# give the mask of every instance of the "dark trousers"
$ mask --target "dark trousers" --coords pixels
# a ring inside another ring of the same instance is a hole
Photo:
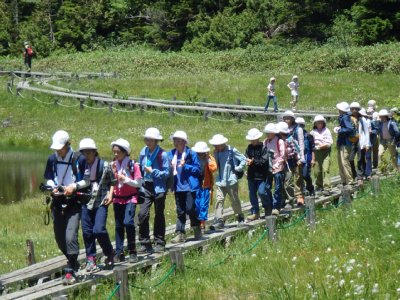
[[[151,182],[145,182],[143,187],[144,187],[145,198],[144,203],[140,205],[140,210],[138,215],[139,229],[139,240],[142,245],[151,245],[150,234],[149,222],[150,214],[150,210],[153,203],[154,203],[154,213],[155,211],[154,224],[153,235],[155,244],[165,245],[165,231],[166,229],[165,216],[164,212],[165,208],[166,193],[160,193],[156,194],[154,190],[154,184]]]
[[[306,190],[310,193],[313,193],[314,191],[314,186],[312,181],[311,172],[311,162],[306,162],[308,163],[304,164],[302,172],[303,172],[303,178],[306,184],[305,186]]]
[[[268,109],[269,104],[271,99],[273,100],[274,110],[274,112],[277,112],[278,110],[277,101],[277,97],[275,96],[270,96],[268,95],[267,97],[266,104],[264,109],[265,113]]]
[[[249,195],[251,206],[251,214],[259,214],[259,205],[258,198],[259,196],[262,202],[262,203],[266,203],[266,181],[264,180],[259,180],[248,178],[248,185]]]
[[[28,71],[32,70],[31,69],[32,57],[30,56],[25,56],[24,61],[25,66],[28,68]]]
[[[197,215],[195,207],[195,202],[196,192],[187,192],[175,192],[175,197],[177,217],[176,228],[176,232],[186,233],[185,232],[186,215],[189,215],[191,228],[192,227],[201,225]]]
[[[273,174],[269,174],[267,177],[265,186],[266,194],[266,202],[262,204],[265,209],[279,209],[285,206],[284,201],[282,197],[283,185],[284,185],[285,175],[284,171],[283,171]],[[272,195],[272,188],[274,182],[274,192]]]
[[[349,161],[350,163],[352,176],[353,180],[357,177],[357,171],[355,165],[355,157],[358,152],[359,146],[358,148],[358,144],[352,144],[351,149],[351,151],[349,157]]]
[[[361,180],[365,177],[367,177],[371,176],[372,170],[371,150],[370,148],[367,152],[366,149],[363,149],[359,151],[358,158],[358,170],[357,179]]]
[[[136,204],[130,202],[126,204],[120,204],[114,203],[115,226],[116,248],[116,256],[124,253],[123,249],[124,239],[124,232],[126,231],[128,247],[129,254],[136,253],[135,236],[135,228],[134,219],[136,207]]]
[[[68,259],[68,266],[76,272],[79,268],[79,264],[77,259],[79,252],[79,247],[78,236],[79,226],[81,214],[81,209],[80,205],[73,205],[62,210],[61,208],[55,207],[52,208],[52,212],[54,231],[56,241],[59,248],[62,252]]]
[[[105,256],[111,256],[113,249],[106,227],[107,218],[108,214],[108,206],[102,206],[89,210],[86,205],[82,205],[82,215],[81,220],[83,236],[86,252],[87,257],[92,256],[96,256],[96,238]]]

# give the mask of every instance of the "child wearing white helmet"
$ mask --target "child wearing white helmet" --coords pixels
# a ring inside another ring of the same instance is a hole
[[[208,213],[210,201],[213,196],[213,189],[214,181],[213,174],[217,169],[217,165],[214,157],[209,153],[210,149],[206,142],[200,141],[195,144],[195,146],[191,149],[197,153],[200,163],[200,189],[196,193],[196,200],[195,202],[198,213],[198,217],[200,221],[200,228],[203,235],[205,232],[205,223],[208,219]]]
[[[318,115],[314,117],[313,125],[314,123],[313,130],[309,133],[314,137],[315,151],[315,160],[316,162],[314,168],[315,183],[317,192],[322,192],[326,196],[330,195],[331,186],[330,177],[330,164],[331,148],[333,141],[331,133],[329,129],[326,125],[326,119],[322,115]]]
[[[215,219],[210,229],[215,230],[220,229],[224,227],[223,213],[224,207],[224,202],[227,195],[229,195],[232,204],[232,208],[237,218],[238,226],[242,226],[244,223],[244,217],[239,196],[238,185],[238,180],[243,176],[246,163],[246,157],[235,148],[227,144],[228,139],[221,134],[215,134],[209,142],[209,143],[214,146],[214,156],[216,160],[218,168],[218,174],[216,177],[216,187],[217,185],[215,208]]]
[[[280,209],[284,207],[282,196],[285,174],[284,172],[286,159],[286,149],[285,142],[279,138],[279,129],[277,124],[270,123],[265,126],[264,131],[266,134],[266,138],[263,143],[265,148],[267,149],[271,157],[270,161],[268,174],[265,188],[267,196],[266,202],[263,206],[265,210],[265,215],[279,215]],[[274,184],[274,192],[272,195],[272,188]]]
[[[114,261],[117,263],[125,260],[124,249],[124,236],[126,231],[127,241],[127,246],[129,255],[128,260],[129,263],[135,263],[138,261],[135,238],[136,232],[135,224],[134,220],[139,191],[142,184],[142,177],[139,166],[135,161],[130,158],[131,150],[129,142],[124,139],[120,138],[111,143],[111,149],[114,155],[114,160],[112,163],[112,168],[117,179],[118,183],[111,189],[112,193],[112,199],[114,210],[115,224],[116,247]]]
[[[287,85],[291,93],[291,103],[290,101],[292,111],[296,111],[298,99],[299,97],[299,84],[298,77],[299,76],[295,75],[291,78],[293,79]]]
[[[379,111],[380,122],[379,127],[380,136],[379,155],[379,161],[382,161],[384,153],[389,150],[391,160],[392,164],[394,170],[400,171],[400,166],[397,165],[397,160],[396,143],[399,143],[400,139],[400,134],[399,129],[397,123],[393,120],[389,118],[389,113],[385,108]]]
[[[367,112],[370,123],[370,140],[372,147],[371,151],[372,155],[372,166],[375,170],[378,166],[379,160],[379,121],[379,117],[378,112],[374,111],[375,110],[370,107],[368,107]]]
[[[263,133],[256,128],[251,128],[248,132],[245,139],[250,142],[246,149],[245,154],[247,160],[246,165],[248,166],[247,173],[248,188],[251,207],[250,215],[247,217],[247,221],[252,221],[259,219],[260,215],[258,197],[262,199],[262,203],[266,203],[265,199],[265,184],[268,173],[269,161],[268,153],[267,149],[260,140],[263,134]]]
[[[359,132],[358,150],[357,179],[359,184],[363,184],[363,180],[371,178],[372,169],[371,152],[372,145],[370,140],[371,124],[366,111],[363,107],[359,111],[360,119],[359,117],[358,134]]]
[[[140,152],[138,160],[143,178],[143,182],[139,197],[141,202],[140,209],[138,216],[139,230],[139,239],[141,246],[138,251],[142,253],[163,252],[165,248],[165,237],[166,225],[164,209],[167,192],[167,182],[170,177],[170,164],[167,153],[159,144],[163,139],[158,129],[151,127],[146,130],[143,136],[145,145]],[[151,206],[154,204],[154,215],[153,236],[154,248],[150,237],[150,230],[149,223]]]
[[[200,188],[200,163],[197,154],[187,146],[188,140],[186,132],[179,130],[173,134],[171,138],[175,147],[167,153],[171,162],[174,179],[174,183],[172,189],[174,192],[177,216],[176,227],[176,236],[170,241],[173,243],[182,243],[186,241],[186,231],[185,227],[186,219],[186,215],[189,215],[190,220],[190,224],[194,232],[194,236],[196,240],[200,239],[202,235],[201,233],[200,224],[196,210],[195,202],[196,198],[196,193]]]
[[[278,112],[277,99],[275,91],[275,81],[276,81],[275,77],[271,77],[268,85],[267,86],[267,99],[266,104],[264,110],[265,113],[266,111],[267,113],[270,101],[271,100],[273,100],[274,110],[272,111],[277,112]]]

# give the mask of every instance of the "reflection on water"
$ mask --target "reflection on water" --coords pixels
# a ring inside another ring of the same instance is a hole
[[[6,151],[0,151],[0,204],[5,204],[20,201],[31,196],[39,191],[38,186],[43,179],[43,175],[45,166],[49,152],[32,152],[17,150],[12,151],[8,150]]]

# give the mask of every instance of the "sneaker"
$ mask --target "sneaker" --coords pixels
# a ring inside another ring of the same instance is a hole
[[[105,262],[105,269],[109,270],[113,269],[114,265],[114,260],[115,252],[114,249],[110,255],[106,257]]]
[[[96,270],[97,268],[96,262],[96,258],[94,256],[90,256],[87,258],[86,265],[86,269],[85,267],[86,272],[92,272]]]
[[[180,243],[184,243],[186,239],[185,234],[180,232],[178,232],[175,237],[171,240],[171,243],[175,244]]]
[[[129,254],[128,263],[136,263],[138,262],[138,258],[136,253],[131,253]]]
[[[119,263],[125,261],[125,257],[124,254],[116,254],[114,257],[113,261],[115,262],[113,263]]]
[[[160,244],[155,244],[154,248],[153,246],[153,251],[157,253],[161,253],[165,252],[165,246]]]
[[[153,253],[153,249],[151,245],[152,244],[143,244],[139,247],[138,252],[139,253],[145,253],[149,254]]]
[[[254,221],[260,218],[260,214],[259,213],[255,213],[250,215],[245,219],[250,222],[253,221]]]
[[[194,239],[196,240],[200,240],[202,236],[202,235],[201,231],[200,226],[196,226],[192,227],[194,234]]]
[[[245,224],[244,220],[244,216],[241,214],[237,216],[238,227],[240,227],[244,225]]]
[[[74,276],[73,272],[66,272],[62,280],[62,284],[65,285],[71,285],[75,284],[77,280],[76,279],[75,274]]]
[[[216,220],[210,227],[210,229],[215,231],[216,230],[223,229],[224,227],[224,222],[221,220]]]
[[[277,216],[280,214],[279,210],[277,209],[273,209],[271,213],[272,215]]]

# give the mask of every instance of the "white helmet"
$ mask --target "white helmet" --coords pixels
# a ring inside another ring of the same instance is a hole
[[[85,138],[81,140],[79,144],[79,151],[86,150],[97,150],[96,144],[95,143],[93,139],[89,138]]]
[[[292,80],[297,79],[298,79],[298,76],[297,75],[293,75]]]
[[[376,101],[374,100],[369,100],[368,102],[368,106],[375,106],[376,105]]]
[[[207,144],[206,142],[200,141],[196,143],[192,149],[194,152],[201,153],[206,153],[210,151],[210,149]]]
[[[279,132],[285,134],[289,134],[290,132],[288,124],[285,122],[279,122],[277,125]]]
[[[349,104],[346,102],[341,102],[337,104],[336,107],[339,110],[345,112],[349,112],[350,110]]]
[[[322,122],[326,123],[326,119],[322,116],[324,115],[316,115],[314,119],[313,123],[315,123],[319,121],[324,121]]]
[[[159,130],[156,128],[148,128],[143,136],[145,138],[157,140],[163,140],[163,138],[160,134]]]
[[[379,113],[377,112],[373,112],[372,117],[373,120],[380,120],[379,115]]]
[[[251,141],[252,140],[256,140],[260,138],[263,134],[264,133],[260,132],[257,128],[253,128],[249,130],[247,134],[246,139]]]
[[[381,109],[379,112],[379,117],[385,116],[389,116],[389,112],[385,109]]]
[[[50,147],[51,149],[56,150],[60,150],[68,143],[70,139],[69,134],[65,131],[63,130],[59,130],[53,135],[52,140],[52,144]]]
[[[264,129],[264,133],[272,133],[277,134],[279,133],[279,129],[278,129],[276,124],[272,123],[268,123],[265,127]]]
[[[368,115],[365,109],[366,108],[362,108],[359,110],[359,114],[365,117],[369,116]]]
[[[282,116],[283,117],[290,117],[295,118],[295,117],[294,113],[290,110],[288,110],[284,112]]]
[[[171,139],[175,139],[174,138],[185,140],[183,141],[188,142],[188,138],[186,132],[178,130],[178,131],[175,132],[171,137]]]
[[[209,143],[212,145],[217,146],[215,145],[220,145],[224,144],[228,142],[228,139],[221,134],[217,134],[213,136],[211,140],[209,140]]]
[[[271,77],[270,80],[271,81],[275,81],[277,79],[275,77]]]
[[[359,103],[357,102],[353,102],[350,104],[350,108],[362,109],[361,108],[361,107]]]
[[[118,146],[122,148],[126,151],[129,156],[131,152],[131,150],[130,145],[128,141],[124,139],[120,138],[110,144],[112,149],[114,146]]]
[[[305,121],[304,118],[300,117],[298,117],[295,119],[295,123],[302,125],[305,125]]]

